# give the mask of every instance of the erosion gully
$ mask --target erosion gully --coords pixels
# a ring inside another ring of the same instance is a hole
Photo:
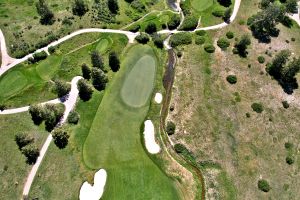
[[[162,103],[162,105],[160,123],[161,132],[164,139],[165,145],[170,149],[172,149],[173,155],[174,157],[174,154],[179,156],[176,156],[176,158],[180,159],[187,163],[194,173],[197,176],[201,183],[201,199],[204,200],[205,198],[205,185],[203,175],[200,169],[192,163],[192,162],[177,154],[175,154],[175,150],[174,148],[166,137],[165,128],[165,124],[166,118],[168,114],[170,101],[172,96],[172,88],[174,81],[175,74],[176,54],[173,49],[169,49],[168,52],[168,63],[166,66],[165,73],[163,79],[163,85],[166,91],[165,97]]]

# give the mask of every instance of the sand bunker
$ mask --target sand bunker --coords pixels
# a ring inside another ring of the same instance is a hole
[[[94,184],[93,186],[88,183],[89,182],[84,182],[80,190],[79,199],[82,200],[99,200],[101,197],[104,191],[104,187],[106,182],[107,174],[105,170],[104,169],[100,169],[99,171],[95,173],[94,178]]]
[[[154,99],[156,103],[160,104],[161,103],[163,98],[161,93],[156,93],[155,98]]]
[[[160,149],[160,146],[156,143],[155,139],[155,135],[154,126],[151,120],[146,120],[144,123],[144,134],[145,144],[147,149],[149,153],[154,154],[155,154],[159,153]]]

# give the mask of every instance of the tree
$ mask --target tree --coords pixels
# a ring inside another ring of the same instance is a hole
[[[231,0],[217,0],[219,3],[220,4],[225,7],[229,7],[232,3]]]
[[[71,88],[70,84],[67,83],[60,80],[56,80],[54,81],[55,85],[55,91],[58,96],[58,98],[61,98],[65,96],[70,93]]]
[[[147,44],[149,41],[150,40],[147,34],[142,33],[135,38],[137,42],[141,43],[142,44]]]
[[[54,23],[54,16],[53,12],[49,9],[47,4],[46,4],[45,0],[39,0],[36,4],[36,8],[39,15],[41,16],[40,23],[44,25],[50,25]]]
[[[107,0],[107,4],[109,9],[112,14],[117,14],[119,10],[118,1],[116,0]]]
[[[109,57],[109,66],[110,66],[112,71],[115,72],[117,72],[118,71],[120,67],[120,63],[117,53],[115,51],[111,51],[113,52],[110,52]]]
[[[93,68],[92,71],[92,82],[96,90],[97,89],[99,91],[104,90],[106,86],[107,81],[108,83],[108,79],[107,77],[102,70],[97,68]]]
[[[54,140],[55,145],[60,149],[62,149],[66,147],[68,143],[69,135],[66,130],[60,127],[61,128],[58,128],[54,129],[51,133]]]
[[[230,45],[230,43],[228,39],[224,38],[220,38],[219,40],[218,38],[217,44],[222,50],[226,50]]]
[[[237,82],[237,77],[234,75],[228,75],[226,78],[227,81],[231,84],[236,84]]]
[[[149,22],[146,27],[145,30],[146,33],[151,34],[156,32],[157,30],[156,24],[153,22]]]
[[[29,164],[34,164],[39,156],[39,149],[35,146],[37,145],[31,144],[28,145],[24,147],[23,147],[21,151],[23,155],[27,158],[27,161],[25,161]]]
[[[190,31],[195,30],[197,28],[198,24],[198,18],[196,16],[190,15],[186,17],[185,18],[183,22],[179,28],[179,30]]]
[[[172,121],[168,121],[166,128],[166,131],[168,135],[173,135],[175,132],[176,126]]]
[[[64,105],[62,104],[45,104],[44,107],[44,113],[43,118],[45,121],[45,127],[47,131],[51,132],[58,123],[62,117],[64,113]]]
[[[103,72],[104,70],[104,66],[102,58],[98,51],[92,51],[91,56],[91,61],[94,68],[98,68],[102,70]]]
[[[155,35],[153,38],[154,45],[158,48],[162,49],[164,44],[162,43],[164,42],[162,37],[159,35]]]
[[[79,95],[80,99],[82,99],[84,101],[88,101],[92,96],[93,90],[91,86],[90,86],[86,80],[82,79],[80,79],[77,84],[77,85],[79,91]]]
[[[281,75],[281,72],[284,66],[288,61],[289,57],[291,56],[291,52],[288,50],[283,50],[279,52],[272,61],[271,64],[267,65],[267,69],[266,69],[268,73],[276,79],[280,79]]]
[[[168,22],[167,25],[168,26],[169,30],[173,30],[177,28],[180,24],[180,16],[175,14],[173,15],[172,16]]]
[[[40,125],[42,122],[44,118],[43,119],[44,114],[44,110],[42,106],[38,105],[31,105],[29,109],[29,112],[33,121],[35,125]]]
[[[83,78],[89,80],[91,77],[91,71],[89,67],[84,63],[84,65],[83,63],[81,67],[82,73]]]
[[[298,11],[298,0],[287,0],[285,4],[286,9],[287,13],[297,13]]]
[[[77,124],[80,118],[80,117],[79,113],[75,111],[71,111],[68,116],[67,121],[68,119],[68,123],[73,124]]]
[[[251,107],[253,110],[254,111],[258,113],[262,113],[264,109],[262,104],[260,103],[253,103],[251,106]]]
[[[232,11],[231,8],[229,8],[225,10],[223,17],[224,22],[228,23],[229,24],[230,23],[230,19]]]
[[[246,50],[249,44],[250,46],[251,42],[249,35],[243,35],[238,43],[235,44],[235,48],[240,56],[242,57],[246,57],[248,53]]]
[[[24,146],[25,146],[34,142],[34,138],[29,135],[25,133],[19,133],[15,135],[15,140],[17,145],[18,145],[20,151]]]
[[[84,14],[88,11],[88,7],[87,4],[83,1],[85,0],[75,0],[73,5],[72,10],[73,14],[82,17],[80,16],[86,15]]]

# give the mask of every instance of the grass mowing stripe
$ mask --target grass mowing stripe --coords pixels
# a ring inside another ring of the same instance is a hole
[[[83,156],[85,164],[92,169],[104,168],[108,172],[108,177],[105,191],[102,199],[173,199],[178,199],[178,194],[172,180],[163,173],[160,169],[148,156],[145,151],[141,142],[141,137],[140,128],[148,112],[150,102],[148,97],[146,105],[136,108],[126,105],[122,100],[120,91],[127,77],[130,73],[132,69],[140,58],[146,55],[154,58],[157,65],[157,59],[151,47],[144,45],[136,45],[130,49],[122,63],[121,69],[107,88],[101,103],[98,109],[96,116],[84,145],[83,150]],[[149,84],[153,86],[153,79],[152,82],[144,82],[140,84]],[[141,94],[134,94],[137,98]]]

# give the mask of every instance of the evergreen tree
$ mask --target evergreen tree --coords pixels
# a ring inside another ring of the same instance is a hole
[[[87,4],[83,1],[85,0],[75,0],[73,6],[72,10],[73,14],[82,17],[80,16],[86,15],[84,14],[88,11],[88,7]]]
[[[235,48],[240,56],[245,57],[247,56],[247,52],[246,50],[249,44],[250,46],[251,42],[251,41],[249,36],[247,35],[243,35],[240,40],[235,46]]]
[[[92,71],[92,82],[95,88],[96,89],[100,91],[105,89],[106,85],[106,84],[108,81],[108,79],[102,70],[97,68],[93,68]]]
[[[145,29],[145,32],[149,34],[155,33],[157,30],[156,24],[153,22],[149,22],[151,23],[148,23]]]
[[[111,69],[113,72],[117,72],[119,70],[120,66],[120,62],[117,54],[115,53],[117,52],[112,51],[111,53],[110,51],[109,58],[109,64],[111,68]]]
[[[83,78],[89,80],[91,77],[91,71],[89,67],[84,63],[84,65],[83,63],[81,67],[82,73]]]
[[[88,101],[92,96],[93,90],[91,86],[90,86],[86,80],[82,79],[80,79],[77,84],[77,85],[79,92],[79,97],[84,101]]]
[[[91,61],[94,68],[98,68],[102,70],[103,72],[104,70],[104,66],[102,58],[98,51],[93,51],[91,54]]]
[[[54,23],[54,16],[53,12],[49,9],[47,4],[46,4],[45,0],[39,0],[36,4],[36,8],[38,13],[41,17],[40,21],[42,25],[43,24],[46,25],[50,25]]]
[[[118,1],[116,0],[107,0],[107,4],[109,9],[112,14],[117,14],[119,10]]]
[[[219,4],[225,7],[228,7],[232,4],[231,0],[218,0]]]

